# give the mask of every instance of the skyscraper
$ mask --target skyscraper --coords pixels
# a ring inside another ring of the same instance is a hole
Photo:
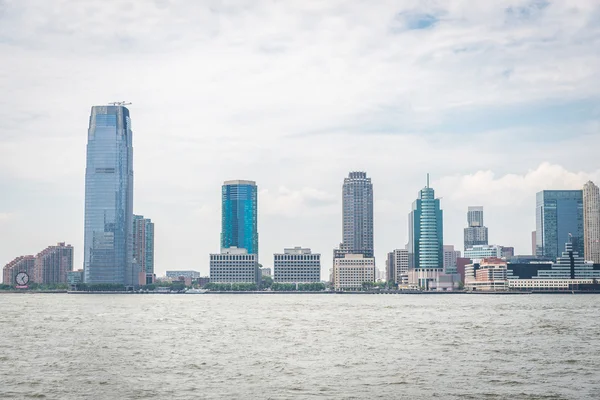
[[[427,186],[420,191],[418,199],[413,202],[413,209],[409,215],[409,247],[410,259],[412,259],[411,268],[416,271],[416,275],[413,274],[413,283],[425,288],[429,288],[431,281],[436,279],[443,269],[443,212],[440,207],[440,200],[435,198],[435,194],[433,189],[429,187],[429,174],[427,177]]]
[[[138,273],[135,269],[132,261],[133,193],[133,155],[131,123],[129,110],[121,105],[92,107],[89,123],[85,191],[84,250],[84,274],[86,284],[105,283],[135,285],[138,281]]]
[[[343,190],[343,242],[340,249],[347,253],[356,254],[362,254],[368,258],[374,257],[373,230],[373,187],[371,182],[371,178],[367,178],[366,172],[350,172],[347,178],[344,179]]]
[[[472,247],[475,245],[488,245],[488,228],[484,226],[483,213],[483,206],[469,206],[467,215],[468,227],[464,229],[464,250]]]
[[[227,249],[233,247],[246,249],[248,254],[258,254],[257,208],[257,187],[254,181],[239,180],[225,181],[222,187],[222,218],[221,249]]]
[[[599,188],[593,182],[589,181],[584,186],[583,190],[584,234],[584,250],[585,260],[593,261],[595,263],[600,263],[600,195]]]
[[[133,230],[133,257],[141,274],[140,279],[140,283],[151,284],[154,282],[154,224],[151,220],[140,215],[134,215],[133,218],[134,223]]]
[[[562,247],[564,243],[572,242],[574,251],[583,254],[583,195],[582,190],[544,190],[536,194],[536,255],[548,257],[555,259],[561,256]]]

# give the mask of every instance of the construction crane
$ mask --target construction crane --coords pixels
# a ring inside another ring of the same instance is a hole
[[[121,101],[115,101],[117,102],[113,102],[107,103],[114,106],[124,106],[133,104],[131,102]]]

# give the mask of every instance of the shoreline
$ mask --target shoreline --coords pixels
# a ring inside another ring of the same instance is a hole
[[[140,295],[174,295],[193,294],[197,295],[201,294],[206,295],[224,294],[247,295],[274,295],[278,294],[295,295],[395,295],[508,295],[553,294],[561,295],[570,294],[600,294],[600,291],[579,291],[575,290],[561,291],[500,291],[496,292],[478,291],[471,292],[461,291],[401,291],[339,291],[268,291],[211,291],[203,293],[184,293],[156,292],[150,291],[146,292],[118,291],[70,291],[66,290],[46,291],[12,290],[0,291],[0,294],[85,294],[117,294]]]

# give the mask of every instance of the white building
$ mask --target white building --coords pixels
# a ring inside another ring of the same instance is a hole
[[[343,258],[338,258],[334,259],[333,278],[333,282],[336,290],[353,289],[361,288],[364,282],[374,282],[376,277],[375,258],[369,257],[365,257],[361,254],[345,254]]]
[[[600,263],[600,192],[598,187],[593,182],[589,181],[584,185],[583,192],[583,201],[584,247],[584,252],[585,260],[592,261],[595,263]]]
[[[589,285],[594,283],[594,279],[551,279],[512,279],[508,280],[508,288],[511,290],[532,290],[530,291],[539,290],[547,291],[556,290],[577,290],[579,285],[585,284]]]
[[[478,266],[476,263],[472,263],[465,266],[465,280],[464,285],[467,290],[476,291],[505,291],[508,289],[507,268],[507,262],[496,257],[482,259]]]
[[[409,253],[407,249],[396,249],[393,253],[396,284],[404,284],[408,283],[409,256]]]
[[[454,250],[454,245],[443,245],[443,257],[444,257],[443,261],[444,273],[456,273],[457,269],[457,258],[461,257],[461,252],[457,250]]]
[[[274,254],[274,282],[289,283],[305,283],[320,282],[321,271],[320,254],[312,254],[309,248],[296,247],[284,249],[284,253],[280,253]]]
[[[464,253],[464,257],[473,260],[480,260],[486,258],[490,258],[494,257],[498,258],[502,258],[502,254],[503,246],[495,245],[474,245],[471,247],[466,249]]]
[[[220,254],[210,254],[210,281],[213,283],[258,283],[260,280],[260,270],[258,266],[257,258],[257,254],[248,254],[246,249],[233,247],[222,249]]]

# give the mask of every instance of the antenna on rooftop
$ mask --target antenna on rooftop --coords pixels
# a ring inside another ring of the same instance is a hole
[[[429,173],[427,173],[427,186],[425,187],[429,188],[429,184],[430,178],[429,177]]]
[[[131,102],[121,101],[116,101],[114,102],[109,102],[108,104],[115,106],[124,106],[133,104]]]

